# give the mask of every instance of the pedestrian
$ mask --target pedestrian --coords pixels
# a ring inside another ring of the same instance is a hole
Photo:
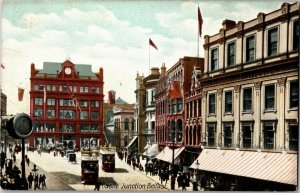
[[[43,174],[42,179],[42,189],[46,188],[46,178],[45,174]]]
[[[38,187],[40,190],[40,185],[42,184],[43,178],[41,174],[40,174],[38,182]]]
[[[182,191],[186,190],[187,180],[187,178],[185,174],[182,176]]]
[[[29,173],[27,180],[28,179],[29,184],[29,188],[32,188],[33,176],[31,172],[30,171],[30,175]]]
[[[38,186],[39,177],[38,179],[38,174],[35,174],[34,183],[34,190],[36,190],[36,188],[40,188]]]
[[[26,160],[28,166],[29,168],[30,160],[28,156]]]
[[[94,191],[99,191],[100,189],[100,183],[98,182],[96,182],[95,186]]]
[[[14,164],[16,161],[16,157],[14,152],[13,154],[13,158]]]

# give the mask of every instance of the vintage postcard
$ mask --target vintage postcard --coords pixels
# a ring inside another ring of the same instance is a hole
[[[299,2],[287,0],[261,1],[210,1],[206,0],[168,1],[149,0],[141,1],[101,0],[1,0],[1,51],[0,84],[1,91],[0,186],[4,190],[55,191],[141,191],[161,192],[169,191],[298,191],[299,95]]]

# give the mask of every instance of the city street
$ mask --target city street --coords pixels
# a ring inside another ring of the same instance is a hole
[[[95,187],[94,185],[85,185],[81,183],[81,153],[79,152],[76,153],[77,157],[77,163],[69,163],[66,157],[56,156],[55,158],[52,151],[49,155],[49,153],[42,153],[41,156],[36,152],[28,152],[26,153],[30,159],[31,162],[28,168],[26,164],[26,177],[33,168],[33,162],[37,165],[38,170],[37,173],[41,174],[45,173],[46,177],[47,190],[74,190],[93,191]],[[99,161],[99,177],[101,185],[99,190],[110,191],[116,190],[123,191],[165,191],[169,189],[168,183],[166,188],[158,183],[158,176],[156,180],[151,178],[144,173],[137,170],[133,170],[133,168],[121,160],[116,156],[116,168],[115,172],[111,173],[105,172],[101,170],[101,164]],[[17,164],[20,163],[21,153],[17,154]]]

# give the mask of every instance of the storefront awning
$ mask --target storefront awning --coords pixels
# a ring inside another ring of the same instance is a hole
[[[172,152],[173,150],[171,148],[167,147],[166,147],[156,156],[156,160],[157,159],[167,162],[172,163]],[[174,156],[174,160],[178,157],[185,148],[183,147],[179,148],[178,148],[174,150]]]
[[[147,148],[151,147],[151,145],[147,143],[147,144],[144,148],[144,150],[149,149]]]
[[[277,182],[287,184],[297,185],[297,154],[278,153],[256,152],[245,151],[227,150],[208,149],[204,149],[199,156],[190,167],[190,168],[213,172],[221,173],[258,179]],[[197,160],[198,160],[199,165],[196,164]]]
[[[137,139],[139,137],[135,136],[134,137],[131,141],[126,147],[127,149],[131,147]]]
[[[151,157],[155,157],[158,153],[158,144],[154,144],[150,145],[150,146],[143,154],[144,156]]]

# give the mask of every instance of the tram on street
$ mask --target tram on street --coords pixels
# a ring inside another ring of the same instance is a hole
[[[114,147],[110,147],[106,146],[104,147],[100,147],[100,158],[102,165],[102,170],[106,172],[113,172],[115,169],[115,158],[116,148]]]
[[[81,151],[81,177],[82,183],[87,184],[94,183],[98,181],[99,173],[99,150],[84,150],[86,151]]]

